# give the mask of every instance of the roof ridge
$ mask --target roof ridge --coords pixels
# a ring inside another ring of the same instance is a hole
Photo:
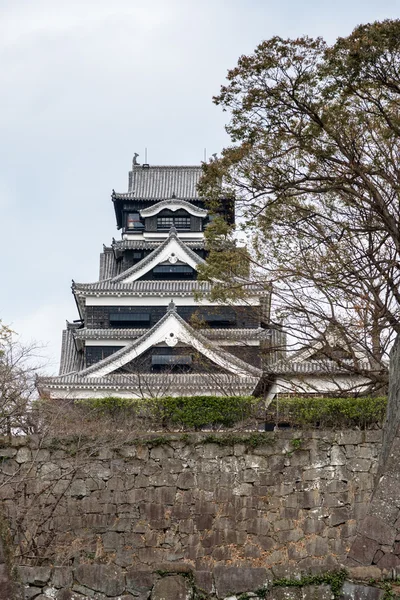
[[[133,169],[131,170],[136,170],[143,169],[141,170],[154,169],[192,169],[201,170],[203,166],[199,165],[155,165],[149,164],[149,166],[144,167],[143,164],[138,164],[137,165],[133,165]],[[149,163],[144,163],[144,164],[148,164]]]

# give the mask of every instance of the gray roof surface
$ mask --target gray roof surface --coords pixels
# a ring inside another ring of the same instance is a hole
[[[118,274],[118,269],[117,262],[115,258],[114,251],[110,248],[104,248],[104,251],[100,255],[99,280],[105,280],[110,279],[114,277]]]
[[[352,361],[340,361],[340,364],[332,360],[326,360],[294,361],[290,360],[282,360],[272,364],[268,367],[268,371],[275,374],[290,375],[315,374],[319,375],[326,374],[347,374],[352,375],[354,374],[354,370]],[[371,370],[371,368],[368,362],[358,363],[358,368],[367,372]]]
[[[176,295],[193,295],[194,292],[204,292],[206,293],[211,291],[211,284],[195,280],[139,280],[126,284],[108,280],[92,283],[74,283],[73,290],[76,295],[96,295],[100,292],[105,295],[112,295],[117,292],[121,295],[133,295],[131,294],[153,295],[156,293],[163,295],[172,293]]]
[[[202,173],[202,166],[151,166],[147,169],[139,165],[133,167],[132,172],[130,192],[133,198],[140,199],[157,199],[161,200],[170,198],[174,195],[178,198],[186,200],[191,199],[200,199],[196,188]]]
[[[252,394],[259,381],[259,377],[243,377],[227,374],[206,374],[143,374],[139,376],[134,374],[113,375],[97,378],[85,378],[76,373],[59,377],[39,377],[38,386],[43,390],[69,387],[96,390],[132,391],[132,389],[141,390],[144,396],[159,395],[161,390],[164,395],[178,394],[195,395],[206,391],[214,395],[237,394],[241,395]]]
[[[153,327],[149,329],[140,337],[132,341],[132,343],[124,347],[107,357],[81,371],[81,376],[90,374],[124,356],[128,354],[138,345],[142,343],[153,334],[153,332],[160,328],[172,313],[176,318],[190,334],[193,338],[198,340],[202,345],[211,350],[214,354],[219,355],[222,359],[240,369],[246,371],[253,376],[258,377],[262,374],[260,369],[242,360],[236,356],[225,351],[209,340],[198,331],[193,328],[177,313],[173,302],[171,306],[166,313]]]
[[[81,371],[83,367],[83,356],[77,352],[75,344],[73,330],[67,329],[62,332],[62,342],[59,375],[65,375],[65,374],[77,371]]]
[[[216,328],[214,329],[208,328],[198,330],[204,337],[210,340],[231,340],[238,341],[259,340],[264,339],[270,336],[269,330],[258,328]],[[74,333],[75,338],[83,340],[98,339],[134,339],[144,334],[149,329],[145,328],[106,328],[98,329],[82,328],[76,330]]]
[[[124,250],[147,249],[155,249],[160,245],[160,241],[134,240],[113,240],[112,247],[116,250]],[[196,241],[184,241],[185,245],[190,248],[195,249],[204,249],[205,245],[205,239],[200,239]]]

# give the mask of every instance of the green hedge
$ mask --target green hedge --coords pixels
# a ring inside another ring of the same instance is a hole
[[[276,399],[270,404],[267,410],[267,421],[276,423],[286,422],[292,425],[306,425],[337,428],[342,427],[360,427],[364,428],[375,424],[382,425],[386,414],[387,398],[383,397],[333,398],[316,398],[289,397]]]
[[[197,429],[201,427],[222,425],[229,427],[252,416],[259,402],[252,396],[197,396],[183,397],[169,397],[145,399],[127,399],[115,397],[80,401],[76,403],[104,415],[111,415],[115,417],[134,417],[158,423],[164,426],[172,425]]]

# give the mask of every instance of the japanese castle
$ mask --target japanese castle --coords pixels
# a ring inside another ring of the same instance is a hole
[[[80,318],[69,324],[63,333],[59,376],[39,378],[38,386],[41,393],[51,398],[74,399],[113,396],[133,398],[187,395],[263,395],[268,401],[278,393],[317,395],[344,392],[359,392],[370,383],[367,377],[355,376],[344,360],[339,362],[332,359],[332,349],[337,352],[335,339],[327,349],[323,338],[287,358],[286,352],[286,336],[280,327],[272,326],[270,319],[270,290],[260,285],[247,283],[246,299],[225,306],[211,298],[212,284],[198,279],[198,266],[204,264],[207,255],[204,232],[212,218],[196,188],[202,173],[201,166],[155,166],[137,163],[136,153],[129,176],[128,193],[112,193],[117,227],[122,232],[121,239],[105,247],[100,255],[99,280],[93,283],[73,283],[72,288]],[[234,204],[221,198],[219,215],[234,224]]]
[[[117,226],[122,233],[121,239],[104,248],[100,256],[99,280],[93,283],[73,283],[72,289],[79,313],[79,320],[69,323],[63,334],[59,377],[41,378],[40,390],[53,398],[79,398],[117,395],[121,397],[143,397],[168,395],[221,394],[251,394],[257,389],[262,373],[260,346],[269,343],[271,332],[268,326],[269,293],[255,285],[248,300],[225,306],[207,297],[212,286],[197,279],[197,269],[206,259],[204,231],[211,219],[204,202],[196,190],[202,171],[200,166],[165,166],[139,165],[135,156],[129,176],[128,193],[112,193]],[[222,215],[230,222],[234,222],[234,207],[230,201],[221,201]]]

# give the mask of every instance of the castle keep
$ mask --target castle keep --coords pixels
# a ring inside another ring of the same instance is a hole
[[[104,248],[100,258],[99,280],[93,283],[73,283],[72,289],[79,313],[79,320],[69,323],[63,333],[61,360],[59,376],[40,379],[41,390],[55,398],[79,398],[115,395],[127,397],[204,394],[251,394],[259,384],[261,373],[260,344],[271,336],[268,326],[269,298],[261,287],[253,286],[249,299],[225,307],[209,297],[210,284],[198,280],[197,269],[206,259],[204,232],[212,218],[197,191],[202,166],[156,166],[137,164],[136,154],[129,175],[129,188],[127,193],[111,193],[117,227],[122,232],[121,239]],[[221,215],[230,223],[234,223],[234,207],[231,201],[221,199]]]

